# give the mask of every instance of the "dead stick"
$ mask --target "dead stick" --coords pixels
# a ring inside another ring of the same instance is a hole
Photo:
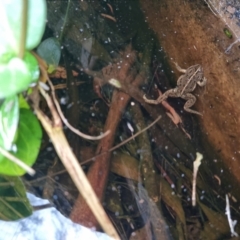
[[[127,104],[130,99],[130,96],[124,93],[117,90],[114,90],[112,101],[106,122],[105,129],[109,129],[111,133],[101,140],[98,146],[96,154],[101,154],[99,153],[106,152],[96,157],[96,160],[89,170],[87,177],[100,201],[103,199],[104,194],[109,172],[110,160],[110,152],[108,151],[112,146],[114,142],[115,134],[117,128],[123,111]],[[98,225],[96,219],[84,199],[80,195],[75,203],[73,210],[72,210],[70,218],[75,222],[81,223],[83,225],[89,227],[97,227]]]
[[[51,122],[44,114],[42,111],[35,106],[35,111],[38,117],[44,128],[48,134],[52,142],[59,157],[63,163],[65,167],[69,173],[76,186],[88,205],[103,229],[107,234],[115,239],[120,239],[116,231],[105,212],[100,203],[94,192],[85,175],[77,160],[70,147],[62,130],[61,126],[59,126],[61,121],[55,109],[49,96],[46,94],[45,96],[47,103],[51,105],[51,111],[54,116],[57,123],[53,124]]]

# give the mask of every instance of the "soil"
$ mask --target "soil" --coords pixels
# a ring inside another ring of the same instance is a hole
[[[239,166],[240,156],[240,130],[239,126],[240,120],[240,104],[239,106],[240,92],[239,70],[240,62],[239,56],[240,50],[238,44],[234,45],[229,54],[224,53],[229,45],[237,39],[229,39],[222,30],[227,26],[220,19],[211,12],[204,1],[192,1],[168,0],[162,1],[148,0],[150,1],[140,0],[143,11],[146,17],[146,20],[155,33],[161,45],[168,56],[170,65],[175,69],[173,61],[177,62],[181,67],[185,69],[194,64],[201,64],[204,70],[204,74],[208,81],[205,90],[197,90],[198,99],[193,109],[203,113],[203,118],[199,117],[199,123],[202,129],[202,141],[207,153],[208,158],[206,159],[213,169],[216,174],[221,177],[222,169],[218,163],[222,161],[226,168],[224,177],[236,183],[240,182]],[[175,75],[179,76],[177,70]],[[239,195],[236,190],[235,195]]]

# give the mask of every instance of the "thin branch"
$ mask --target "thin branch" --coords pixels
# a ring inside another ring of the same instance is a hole
[[[68,172],[66,171],[68,170],[64,169],[62,170],[61,170],[57,172],[55,172],[46,176],[37,178],[33,180],[25,180],[25,182],[29,184],[33,184],[37,182],[42,181],[48,178],[51,179],[53,178],[51,177],[55,177],[54,176],[62,174]],[[1,187],[1,183],[0,185]]]
[[[35,171],[27,165],[22,161],[16,157],[14,156],[4,149],[0,147],[0,153],[4,156],[9,160],[13,162],[24,169],[28,174],[33,175],[35,174]]]
[[[110,131],[109,130],[102,134],[103,135],[97,136],[92,136],[85,134],[81,132],[77,129],[70,125],[66,118],[64,116],[61,110],[61,108],[56,98],[54,87],[49,78],[48,81],[48,82],[50,86],[54,103],[57,109],[58,113],[60,116],[65,125],[73,132],[83,138],[90,140],[97,140],[101,139],[110,133]]]
[[[228,196],[226,193],[226,211],[225,213],[227,216],[228,221],[232,237],[234,237],[232,236],[238,237],[238,235],[235,231],[234,229],[237,222],[236,220],[232,220],[231,216],[230,205]]]
[[[161,119],[161,116],[160,116],[156,119],[149,125],[145,128],[139,131],[135,134],[130,137],[121,143],[117,145],[110,149],[109,148],[109,152],[110,152],[120,147],[133,139],[142,133],[150,128],[155,124]]]
[[[113,151],[129,142],[130,141],[145,131],[150,128],[155,124],[161,119],[161,116],[160,116],[156,119],[149,125],[145,128],[139,131],[135,134],[130,137],[121,143],[113,147],[107,151],[101,152],[101,154],[99,154],[93,157],[82,162],[81,161],[81,165],[83,165],[96,159],[96,157],[97,157],[106,153],[109,152]]]
[[[115,22],[117,22],[116,18],[110,15],[101,13],[101,16],[105,18],[107,18]]]
[[[192,206],[196,206],[196,185],[197,177],[198,169],[201,163],[201,161],[203,157],[203,155],[197,152],[196,155],[196,159],[193,164],[193,177],[192,192]]]
[[[158,121],[161,119],[161,116],[160,116],[149,125],[145,128],[138,132],[121,143],[115,146],[108,151],[109,152],[110,152],[120,147],[133,139],[139,135],[143,132],[152,127]],[[45,180],[46,178],[53,177],[53,176],[61,174],[66,172],[66,169],[65,169],[49,175],[48,176],[40,177],[34,180],[26,181],[29,183],[34,183],[38,181]],[[97,155],[90,159],[84,160],[86,161],[79,163],[82,165],[86,164],[86,163],[91,161],[95,159],[101,155],[106,153],[107,152],[102,152],[102,153]]]
[[[21,22],[21,32],[19,48],[18,53],[18,57],[22,59],[23,59],[24,55],[26,42],[27,30],[27,25],[28,9],[28,0],[22,0],[22,5]]]
[[[55,124],[50,124],[46,119],[45,115],[42,111],[41,112],[35,104],[34,109],[38,118],[42,124],[49,136],[60,159],[70,175],[76,186],[79,191],[83,197],[94,214],[99,223],[105,232],[115,239],[120,239],[117,233],[109,219],[106,214],[90,184],[86,176],[78,162],[78,161],[72,151],[61,128],[55,128],[51,126]]]
[[[64,19],[64,20],[61,30],[62,28],[59,40],[60,44],[61,43],[63,38],[63,34],[64,34],[68,18],[70,5],[71,1],[72,0],[68,0],[68,2],[66,12]]]
[[[218,16],[219,12],[215,9],[213,9],[212,2],[210,1],[204,0],[205,2],[208,6],[212,13],[216,16]]]
[[[50,97],[45,91],[40,84],[39,87],[40,92],[45,99],[48,105],[50,110],[51,110],[51,112],[53,119],[53,127],[60,127],[61,129],[62,125],[61,119],[60,119],[56,109],[53,103],[51,98]]]

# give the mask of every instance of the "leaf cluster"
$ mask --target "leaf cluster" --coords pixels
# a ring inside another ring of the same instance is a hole
[[[25,174],[26,170],[10,160],[3,152],[7,152],[22,161],[28,166],[32,166],[37,157],[41,143],[42,131],[38,120],[30,108],[24,97],[30,93],[32,87],[37,85],[40,73],[38,62],[31,51],[38,46],[40,42],[45,29],[46,15],[46,0],[9,0],[7,1],[0,1],[0,13],[1,17],[0,26],[0,123],[0,175],[0,184],[1,200],[3,204],[4,211],[1,211],[1,218],[5,220],[13,220],[30,215],[32,210],[26,198],[25,189],[18,176]]]

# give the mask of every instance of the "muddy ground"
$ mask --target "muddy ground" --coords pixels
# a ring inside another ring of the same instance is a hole
[[[236,40],[228,38],[222,30],[226,27],[219,17],[214,15],[203,1],[192,1],[174,0],[160,1],[148,0],[150,1],[141,0],[141,5],[147,21],[156,34],[162,46],[170,59],[176,62],[183,68],[187,68],[192,65],[200,63],[203,67],[205,76],[208,81],[205,89],[197,90],[198,100],[194,108],[203,113],[203,117],[198,117],[199,123],[202,129],[202,141],[208,157],[203,161],[208,161],[209,165],[217,176],[227,179],[238,184],[240,181],[240,176],[239,172],[240,166],[240,130],[239,126],[240,120],[240,107],[239,103],[240,97],[239,61],[240,48],[239,44],[234,45],[229,54],[224,53],[230,44]],[[221,162],[226,168],[223,175]],[[174,65],[172,62],[172,67],[174,70]],[[237,190],[234,194],[238,195]]]

